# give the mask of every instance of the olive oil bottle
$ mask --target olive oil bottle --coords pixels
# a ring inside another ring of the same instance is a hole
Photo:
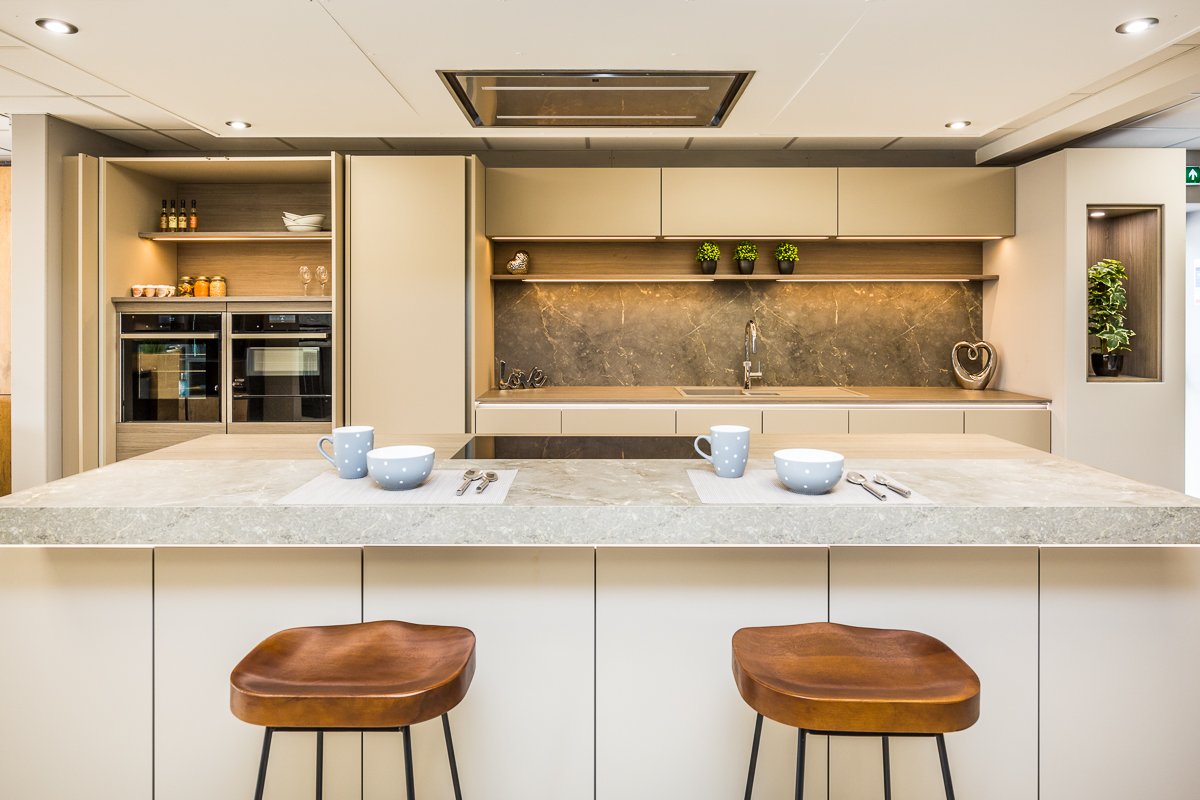
[[[196,232],[198,229],[199,219],[195,199],[192,200],[190,216],[188,218],[188,223],[187,227],[190,232]]]
[[[164,232],[168,230],[168,218],[167,203],[165,199],[162,202],[162,206],[159,225],[159,231]]]
[[[169,214],[167,220],[167,230],[171,232],[178,232],[178,218],[176,210],[176,205],[174,200],[172,200]]]

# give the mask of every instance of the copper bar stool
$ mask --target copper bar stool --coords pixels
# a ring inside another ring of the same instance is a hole
[[[316,732],[316,799],[323,798],[323,737],[326,732],[401,732],[403,739],[407,799],[415,800],[410,726],[441,716],[456,800],[462,800],[448,714],[465,696],[475,671],[475,634],[462,627],[422,625],[395,621],[287,629],[272,635],[255,647],[232,671],[230,706],[235,717],[265,729],[254,800],[262,800],[273,733],[278,732]]]
[[[806,735],[882,737],[884,800],[891,800],[889,736],[936,738],[946,799],[955,800],[943,734],[966,729],[978,720],[980,684],[976,673],[941,641],[919,632],[858,627],[823,622],[787,626],[744,628],[733,634],[733,672],[741,697],[757,712],[745,798],[751,800],[762,725],[764,716],[798,729],[795,798],[802,800]]]

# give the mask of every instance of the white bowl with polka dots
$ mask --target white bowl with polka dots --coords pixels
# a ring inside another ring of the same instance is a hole
[[[833,490],[842,477],[844,465],[844,455],[831,451],[812,449],[795,448],[776,451],[774,455],[775,468],[780,481],[791,491],[803,494],[816,495],[827,493]]]
[[[367,470],[371,478],[383,488],[389,490],[410,490],[418,487],[428,478],[432,471],[434,460],[434,449],[428,446],[414,445],[401,445],[374,449],[367,453]]]

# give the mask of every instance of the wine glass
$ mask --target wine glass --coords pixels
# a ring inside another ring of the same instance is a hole
[[[329,273],[326,267],[320,264],[316,269],[316,274],[321,286],[321,295],[323,296],[327,294],[326,287],[329,280]]]
[[[303,285],[303,293],[306,297],[308,294],[308,286],[312,279],[312,272],[308,266],[300,266],[299,271],[300,278]]]

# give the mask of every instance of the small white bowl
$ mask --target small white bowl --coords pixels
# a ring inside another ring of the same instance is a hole
[[[288,231],[297,232],[317,232],[321,230],[320,225],[306,225],[289,223],[285,226]]]
[[[786,488],[796,493],[814,495],[824,494],[832,491],[842,476],[844,465],[844,455],[831,451],[811,449],[794,448],[776,451],[773,456],[777,475]]]
[[[434,448],[418,445],[401,445],[372,449],[367,454],[367,464],[368,474],[383,488],[389,490],[408,490],[416,488],[428,478],[432,471],[434,459]]]
[[[294,220],[299,218],[305,215],[300,215],[288,212],[282,212],[282,217],[286,220]]]

